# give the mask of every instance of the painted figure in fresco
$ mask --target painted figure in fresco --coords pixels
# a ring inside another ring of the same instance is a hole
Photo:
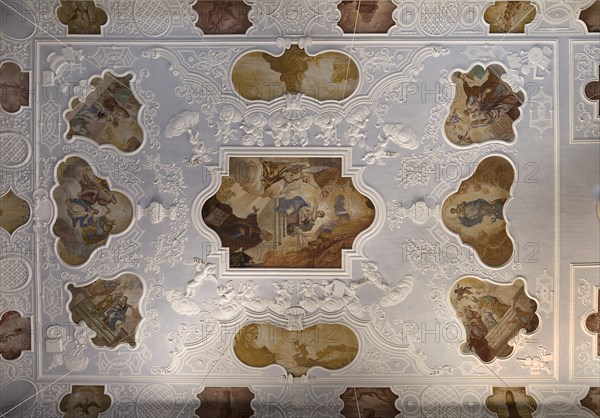
[[[105,322],[112,331],[116,331],[116,326],[117,322],[125,322],[126,316],[127,311],[130,305],[127,304],[128,300],[127,296],[123,296],[118,300],[105,312],[104,317]]]
[[[118,293],[114,294],[110,294],[106,296],[98,303],[97,303],[95,308],[93,312],[101,313],[105,313],[108,309],[119,301],[120,301],[123,295],[121,293]]]
[[[325,216],[324,212],[313,207],[300,196],[296,196],[291,199],[280,198],[274,211],[287,214],[287,231],[290,235],[298,230],[305,232],[310,231],[314,226],[317,219]]]
[[[489,310],[482,308],[480,312],[481,312],[481,316],[487,328],[490,329],[497,325],[498,325],[498,319],[494,314],[494,313]]]
[[[469,286],[460,287],[460,283],[459,285],[458,283],[456,289],[454,289],[454,292],[457,296],[456,300],[459,301],[464,297],[468,297],[467,296],[472,294],[471,287]]]
[[[458,214],[458,220],[464,227],[471,227],[480,224],[486,216],[490,216],[493,224],[497,219],[504,220],[503,215],[503,206],[507,199],[505,198],[499,199],[489,202],[484,199],[480,198],[472,201],[464,201],[455,208],[450,208],[450,214]]]
[[[320,161],[318,168],[313,173],[314,182],[316,183],[317,187],[321,189],[322,197],[326,197],[334,191],[339,191],[343,192],[348,191],[351,187],[349,181],[341,178],[341,166],[339,161],[328,161],[321,163]]]
[[[103,100],[103,105],[105,109],[112,113],[105,118],[110,121],[114,127],[119,127],[119,120],[124,119],[128,119],[130,116],[128,112],[125,108],[118,104],[114,97],[108,97]]]
[[[95,244],[103,241],[108,238],[108,236],[116,223],[116,221],[107,218],[106,215],[102,215],[101,217],[95,218],[93,224],[89,224],[85,225],[82,229],[82,237],[87,245],[91,244]]]
[[[471,294],[460,298],[451,293],[450,298],[452,304],[460,321],[464,325],[466,333],[466,343],[462,346],[463,352],[472,352],[485,362],[491,361],[498,357],[505,358],[510,355],[514,348],[508,342],[523,329],[528,333],[535,331],[539,324],[539,318],[536,314],[537,303],[526,294],[523,281],[518,280],[511,285],[495,285],[469,276],[456,283],[456,289],[462,289],[469,288]]]
[[[294,348],[296,352],[293,356],[294,359],[298,365],[303,365],[307,363],[310,363],[308,356],[309,356],[309,352],[307,348],[305,343],[298,341],[300,340],[295,340],[294,343]]]
[[[106,110],[100,106],[96,103],[93,103],[88,106],[86,113],[82,116],[85,118],[86,117],[90,118],[89,117],[90,114],[95,115],[96,120],[103,120],[105,121],[110,119],[108,114],[104,111]]]
[[[477,304],[479,311],[486,310],[492,312],[496,318],[502,318],[510,308],[510,305],[502,303],[497,297],[489,295],[485,295],[480,297],[472,297],[471,300]]]
[[[120,105],[126,108],[138,108],[140,105],[135,98],[129,86],[126,86],[114,79],[107,87],[108,92],[115,98]]]
[[[237,250],[241,248],[243,251],[257,246],[264,241],[269,241],[274,237],[269,231],[263,230],[258,226],[257,216],[258,208],[253,206],[253,213],[248,214],[246,218],[240,218],[233,214],[231,206],[219,202],[216,206],[228,215],[227,219],[219,226],[216,229],[224,247],[228,247],[232,250]]]
[[[89,138],[93,138],[100,133],[111,119],[111,117],[106,113],[104,108],[96,103],[84,105],[75,116],[72,117],[69,121],[70,128],[67,134],[67,138],[70,139],[75,135],[79,135]]]
[[[468,347],[480,357],[484,361],[488,361],[492,360],[493,356],[486,337],[488,330],[477,311],[471,311],[465,314],[469,320],[467,328],[467,341]]]
[[[68,20],[72,22],[80,22],[91,23],[95,22],[96,18],[94,11],[94,4],[91,2],[72,2],[71,7],[71,14]]]
[[[75,228],[78,223],[81,228],[85,226],[92,225],[94,222],[94,216],[100,212],[92,206],[92,205],[88,200],[77,198],[66,199],[67,213],[72,222],[72,227]]]
[[[286,86],[286,92],[290,93],[295,93],[300,91],[302,83],[305,77],[305,72],[308,70],[309,66],[308,62],[311,58],[302,50],[296,46],[293,46],[284,53],[285,58],[272,56],[267,53],[262,53],[263,59],[270,65],[270,69],[280,74],[279,78]]]
[[[67,138],[70,139],[73,135],[77,135],[87,137],[91,137],[92,133],[88,127],[88,123],[87,119],[80,116],[77,116],[69,121],[70,129],[67,134]]]
[[[344,223],[350,221],[350,215],[346,208],[345,196],[341,194],[336,196],[334,205],[334,209],[335,213],[338,218],[338,223]]]
[[[466,110],[471,119],[470,126],[474,128],[491,125],[497,121],[500,116],[509,112],[514,108],[521,104],[520,100],[497,75],[494,70],[487,70],[488,76],[486,81],[479,86],[470,86],[465,78],[463,81],[463,88],[467,97],[466,104]]]
[[[116,205],[117,200],[113,193],[110,190],[107,182],[103,179],[98,179],[89,169],[82,171],[82,176],[79,182],[82,190],[78,193],[78,197],[87,201],[91,204],[98,204],[105,206],[111,203]]]
[[[506,393],[506,402],[505,404],[509,413],[508,418],[521,418],[521,416],[518,410],[514,395],[511,390],[507,390]]]
[[[341,252],[325,250],[329,248],[349,248],[358,232],[369,226],[374,212],[372,202],[364,198],[354,189],[350,180],[341,176],[340,160],[328,158],[277,159],[265,159],[254,157],[235,157],[230,160],[230,182],[223,183],[219,191],[205,202],[202,208],[202,217],[205,223],[219,235],[223,247],[229,247],[229,262],[231,267],[251,267],[300,266],[322,268],[339,264]],[[239,185],[243,191],[232,191],[232,185]]]
[[[261,182],[264,188],[264,192],[261,197],[276,197],[282,194],[287,188],[287,186],[303,178],[303,171],[309,167],[309,164],[305,163],[297,163],[277,162],[265,160],[261,162],[262,168],[262,173]]]

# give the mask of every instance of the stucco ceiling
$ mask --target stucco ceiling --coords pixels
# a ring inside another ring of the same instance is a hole
[[[600,98],[600,1],[499,1],[179,0],[1,1],[0,123],[0,417],[461,417],[600,416]]]

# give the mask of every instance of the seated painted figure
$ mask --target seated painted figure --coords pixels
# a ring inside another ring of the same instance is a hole
[[[115,303],[105,313],[105,322],[112,331],[116,331],[116,326],[117,322],[125,322],[127,312],[129,305],[127,304],[128,300],[127,296],[123,296]]]
[[[471,121],[470,125],[474,128],[491,125],[497,121],[501,116],[510,112],[514,108],[518,108],[522,102],[520,98],[508,88],[507,84],[503,82],[493,70],[489,70],[487,80],[480,86],[470,86],[467,82],[463,82],[463,88],[467,97],[465,105],[467,113],[469,114]]]
[[[79,182],[82,190],[78,193],[78,197],[89,202],[91,204],[98,204],[104,206],[117,203],[116,197],[110,189],[106,180],[102,179],[98,179],[89,169],[82,173],[82,177]]]
[[[83,227],[82,232],[82,237],[86,244],[95,244],[103,241],[108,238],[109,235],[113,228],[116,223],[117,222],[106,217],[106,215],[103,215],[94,219],[93,218],[93,222],[89,222]]]
[[[489,202],[484,199],[480,198],[472,201],[464,201],[456,206],[456,208],[451,208],[449,213],[458,215],[458,220],[464,227],[470,227],[481,223],[486,216],[490,216],[492,223],[498,219],[503,220],[503,206],[507,199],[505,198],[499,199]]]
[[[300,196],[296,196],[291,199],[280,198],[275,209],[276,212],[285,213],[287,216],[287,232],[291,234],[298,230],[305,232],[310,231],[314,226],[317,218],[322,218],[325,216],[324,212],[311,207],[309,203],[305,201],[305,199]]]
[[[259,227],[257,216],[258,209],[253,206],[253,213],[248,214],[245,218],[241,218],[235,215],[232,209],[229,205],[216,201],[215,206],[224,213],[226,217],[224,221],[218,226],[215,229],[221,239],[223,247],[229,247],[232,252],[242,249],[242,251],[255,247],[264,241],[270,241],[273,236],[269,231],[263,230]]]

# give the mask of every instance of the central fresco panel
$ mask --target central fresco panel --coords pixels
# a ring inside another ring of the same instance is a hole
[[[342,160],[338,158],[271,158],[258,157],[231,157],[229,161],[229,174],[223,178],[217,193],[206,201],[202,208],[202,220],[219,235],[222,247],[229,247],[229,267],[304,268],[342,268],[342,251],[351,249],[355,238],[372,224],[375,216],[375,209],[370,199],[358,192],[349,177],[342,177]]]
[[[8,416],[281,417],[594,416],[598,373],[598,259],[590,256],[599,233],[591,176],[598,173],[594,150],[577,154],[572,148],[593,146],[598,123],[593,92],[599,69],[592,0],[580,4],[501,1],[486,4],[460,1],[411,3],[392,1],[214,1],[136,0],[128,3],[63,1],[53,9],[43,2],[29,14],[37,27],[3,26],[0,71],[3,75],[0,154],[0,266],[0,331],[2,410]],[[570,153],[581,159],[577,186],[572,186],[559,158]],[[569,100],[557,101],[557,85],[568,69],[571,82],[563,85]],[[576,219],[568,211],[572,200],[580,207]],[[582,341],[561,337],[563,326]],[[589,236],[571,237],[582,224]],[[564,250],[559,233],[577,250]]]

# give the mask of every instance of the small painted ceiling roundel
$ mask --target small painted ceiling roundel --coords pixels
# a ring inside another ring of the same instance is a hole
[[[57,10],[57,16],[61,23],[68,26],[68,35],[101,35],[101,27],[107,23],[108,19],[107,13],[101,8],[96,6],[94,1],[86,0],[73,1],[71,0],[60,0],[61,5]]]
[[[195,24],[205,35],[228,34],[244,34],[251,25],[248,17],[251,7],[243,2],[238,0],[197,0],[192,7],[199,16]]]
[[[580,12],[579,19],[583,21],[589,32],[600,32],[600,0],[597,0],[585,9]]]
[[[484,19],[490,26],[490,33],[524,33],[526,24],[531,23],[534,19],[537,12],[535,6],[529,1],[497,1],[485,10]]]
[[[137,150],[143,142],[143,132],[138,122],[138,117],[141,105],[134,95],[129,82],[133,79],[131,74],[120,77],[108,72],[99,77],[94,78],[90,84],[95,88],[81,101],[78,97],[71,102],[71,110],[65,115],[70,127],[65,137],[70,140],[75,136],[81,136],[89,139],[100,145],[111,145],[124,152],[131,152]]]
[[[121,344],[127,344],[135,348],[136,344],[135,334],[139,323],[142,319],[140,308],[143,291],[143,284],[139,277],[130,273],[125,273],[112,280],[99,279],[85,286],[77,287],[71,284],[67,288],[72,297],[68,307],[72,314],[72,318],[75,323],[85,322],[89,328],[95,332],[96,336],[92,339],[93,343],[100,347],[115,347]]]
[[[524,328],[526,333],[532,333],[539,328],[540,320],[537,314],[538,304],[526,293],[524,280],[518,279],[510,284],[499,285],[474,277],[465,277],[453,284],[453,290],[450,294],[450,301],[457,316],[465,328],[466,334],[466,340],[459,349],[466,354],[470,353],[475,355],[484,362],[491,362],[498,358],[506,358],[514,352],[514,346],[509,345],[509,341],[519,333]]]
[[[28,202],[16,195],[11,189],[0,197],[0,228],[5,229],[10,235],[17,229],[28,222],[30,217],[31,211]]]
[[[471,246],[477,253],[482,262],[491,267],[500,267],[509,261],[513,254],[513,242],[508,233],[508,226],[505,217],[504,206],[511,195],[510,191],[515,178],[515,170],[508,160],[498,156],[493,156],[485,159],[478,165],[473,175],[461,183],[457,192],[451,195],[444,201],[442,209],[442,217],[445,225],[453,232],[459,235],[462,242]]]
[[[84,263],[96,249],[106,244],[110,235],[124,231],[131,223],[133,216],[133,207],[130,201],[124,194],[111,190],[106,180],[95,175],[90,166],[86,161],[78,157],[70,157],[58,167],[57,174],[58,185],[52,194],[58,210],[58,216],[53,226],[53,232],[58,238],[57,251],[62,260],[70,265],[79,265]]]
[[[354,0],[346,0],[337,5],[341,15],[338,25],[346,33],[386,33],[395,23],[392,16],[397,6],[392,0],[364,0],[360,1]]]
[[[458,71],[452,75],[452,80],[456,86],[454,90],[455,96],[450,107],[450,112],[445,122],[445,134],[449,141],[460,146],[464,146],[491,141],[513,142],[516,136],[515,123],[521,113],[520,109],[524,101],[524,95],[521,91],[515,92],[511,87],[502,77],[506,72],[500,65],[493,64],[485,68],[478,64],[466,73]]]
[[[12,62],[5,62],[0,65],[0,107],[7,112],[14,113],[18,111],[23,106],[29,106],[29,72],[22,71],[19,65]]]
[[[301,93],[321,101],[332,100],[340,101],[350,96],[357,87],[359,79],[358,66],[352,58],[340,52],[327,51],[314,56],[310,56],[296,45],[293,45],[280,56],[274,56],[265,52],[255,51],[244,54],[235,64],[232,70],[232,80],[235,90],[243,97],[249,100],[261,100],[270,101],[290,93]]]

